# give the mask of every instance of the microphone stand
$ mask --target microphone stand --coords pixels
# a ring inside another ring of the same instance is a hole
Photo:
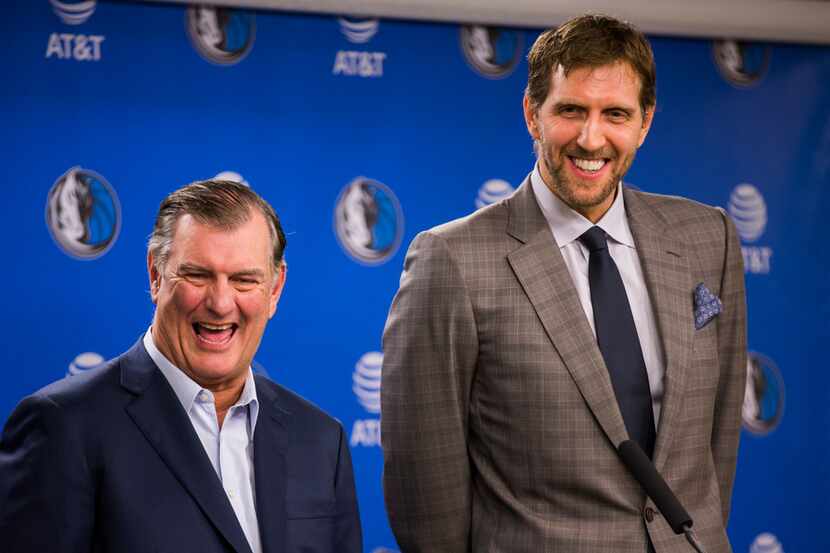
[[[697,553],[705,553],[704,549],[698,540],[695,533],[692,529],[690,524],[683,524],[683,531],[688,542],[690,543]]]

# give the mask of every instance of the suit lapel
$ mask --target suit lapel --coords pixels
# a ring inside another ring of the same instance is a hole
[[[674,237],[670,229],[656,211],[635,192],[624,188],[624,197],[629,224],[634,238],[659,330],[665,356],[664,394],[654,454],[654,463],[659,471],[665,463],[676,428],[676,420],[681,411],[685,394],[687,372],[693,341],[694,324],[692,299],[693,285],[689,259],[682,241]]]
[[[566,265],[534,196],[529,177],[508,202],[509,217],[507,233],[524,244],[508,255],[508,261],[534,308],[545,330],[591,411],[614,447],[626,439],[627,435],[607,370]]]
[[[254,435],[254,466],[257,514],[261,539],[264,553],[279,553],[285,551],[286,493],[286,468],[285,453],[288,443],[287,423],[286,418],[290,414],[279,406],[276,395],[271,387],[264,384],[257,378],[257,395],[260,402],[260,413]]]
[[[237,553],[251,553],[248,543],[220,482],[188,417],[170,386],[144,349],[140,340],[128,353],[122,362],[122,385],[138,396],[126,408],[129,415],[170,470],[193,498],[217,530]]]

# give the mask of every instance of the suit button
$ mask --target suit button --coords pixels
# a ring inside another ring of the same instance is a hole
[[[650,523],[654,520],[655,515],[655,511],[654,509],[650,507],[646,507],[644,510],[644,516],[647,522]]]

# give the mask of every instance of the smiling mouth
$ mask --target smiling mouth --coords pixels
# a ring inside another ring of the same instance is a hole
[[[238,327],[237,323],[217,324],[198,322],[192,325],[197,338],[201,341],[214,345],[220,345],[228,343],[234,335]]]
[[[604,158],[594,159],[582,158],[571,156],[567,156],[578,169],[587,173],[597,173],[603,169],[609,160]]]

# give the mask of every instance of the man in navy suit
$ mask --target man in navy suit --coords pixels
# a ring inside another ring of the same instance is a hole
[[[251,371],[250,365],[269,319],[273,316],[285,282],[284,235],[272,206],[244,185],[225,181],[202,181],[173,192],[162,202],[148,246],[149,289],[156,309],[150,330],[128,351],[99,368],[52,384],[24,399],[9,418],[0,441],[0,549],[6,553],[169,552],[222,553],[361,552],[362,539],[349,450],[340,424],[300,397]]]

